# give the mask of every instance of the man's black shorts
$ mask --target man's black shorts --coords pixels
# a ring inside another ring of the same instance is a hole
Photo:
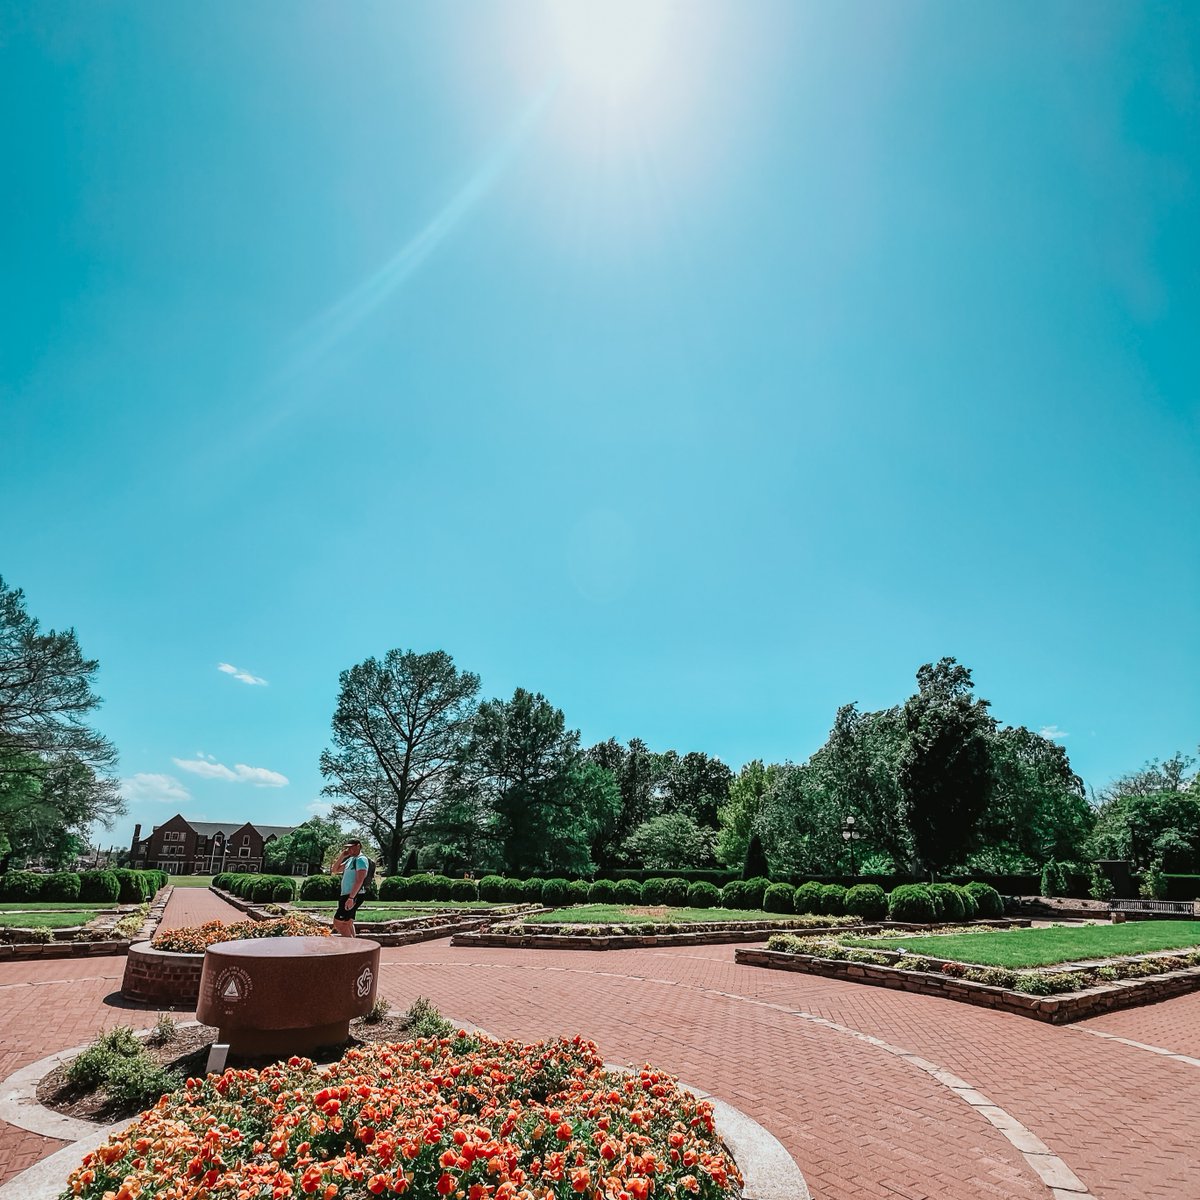
[[[353,921],[362,905],[363,896],[360,894],[352,898],[348,895],[343,895],[339,897],[338,905],[334,919],[340,921]]]

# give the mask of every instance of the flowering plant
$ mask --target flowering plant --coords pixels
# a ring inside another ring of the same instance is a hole
[[[215,919],[199,926],[179,928],[160,932],[151,939],[151,945],[154,949],[184,953],[203,953],[207,947],[222,942],[255,938],[295,936],[330,936],[331,932],[328,927],[301,916],[288,916],[276,920],[264,921],[248,920],[227,924]]]
[[[68,1180],[69,1194],[84,1200],[205,1200],[209,1197],[249,1200],[312,1196],[320,1200],[362,1200],[403,1195],[412,1200],[646,1200],[659,1197],[731,1200],[740,1195],[741,1176],[715,1134],[711,1104],[680,1090],[674,1079],[649,1067],[627,1075],[606,1071],[593,1043],[577,1038],[523,1046],[460,1033],[457,1037],[358,1047],[326,1069],[298,1057],[259,1071],[233,1069],[189,1082],[87,1156]]]

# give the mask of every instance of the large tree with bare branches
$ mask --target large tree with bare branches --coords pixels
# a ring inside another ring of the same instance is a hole
[[[328,781],[322,793],[335,799],[333,813],[362,829],[380,848],[386,874],[397,874],[408,838],[429,818],[441,798],[473,725],[480,677],[457,669],[450,656],[441,650],[423,654],[394,649],[381,659],[371,658],[340,673],[339,694],[332,724],[333,747],[321,753],[320,770]]]

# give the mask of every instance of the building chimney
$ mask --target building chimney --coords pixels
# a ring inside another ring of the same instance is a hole
[[[133,836],[131,844],[131,855],[136,856],[140,839],[141,824],[135,824]]]

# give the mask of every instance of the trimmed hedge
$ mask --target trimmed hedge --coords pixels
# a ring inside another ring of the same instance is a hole
[[[999,892],[988,884],[981,882],[972,882],[965,885],[964,890],[974,899],[977,917],[981,919],[997,919],[1004,916],[1004,901]]]
[[[968,890],[966,886],[957,886],[956,890],[963,905],[964,911],[964,919],[968,921],[976,919],[978,907],[973,894]]]
[[[690,883],[681,877],[674,877],[667,880],[663,889],[663,904],[672,907],[684,907],[687,903],[687,899]]]
[[[615,903],[629,905],[637,905],[641,903],[641,894],[642,888],[639,882],[631,878],[617,880],[615,886],[614,893]]]
[[[937,912],[934,899],[927,885],[919,884],[907,884],[893,889],[888,898],[888,918],[894,921],[913,923],[931,923],[935,921]]]
[[[821,898],[823,885],[814,881],[809,881],[796,888],[794,896],[794,909],[797,914],[818,914],[821,910]]]
[[[589,888],[588,899],[590,903],[599,904],[615,903],[617,883],[609,879],[601,879],[593,882]]]
[[[698,881],[692,883],[688,886],[687,899],[689,905],[694,908],[703,909],[719,907],[721,899],[721,892],[714,884],[706,881]]]
[[[534,877],[523,881],[522,887],[523,899],[531,903],[543,904],[543,890],[546,880],[539,877]]]
[[[478,894],[480,899],[491,902],[498,902],[504,900],[507,881],[504,877],[496,875],[489,875],[480,879],[478,887]]]
[[[794,913],[794,905],[795,889],[785,883],[775,883],[765,888],[763,904],[765,911],[779,913]]]
[[[541,889],[541,903],[548,907],[560,907],[572,904],[570,881],[564,878],[557,877],[546,880]]]
[[[845,913],[861,917],[865,920],[879,920],[886,915],[888,908],[887,894],[878,884],[858,884],[848,889],[845,898]]]
[[[641,886],[641,904],[648,906],[659,906],[665,903],[663,890],[668,880],[664,877],[656,876],[645,880]]]
[[[120,885],[115,873],[110,870],[89,870],[80,873],[80,888],[79,899],[86,901],[116,902],[119,895]]]
[[[962,898],[958,889],[952,884],[940,883],[928,884],[928,889],[933,899],[936,913],[939,920],[955,923],[961,923],[965,918],[965,910]]]
[[[722,890],[722,907],[729,909],[744,910],[761,910],[765,892],[770,883],[767,878],[759,877],[751,880],[735,880],[725,885]]]
[[[23,871],[10,871],[0,878],[0,898],[16,901],[27,901],[41,898],[43,882],[46,877],[33,872]]]
[[[340,880],[331,875],[320,874],[307,876],[300,885],[299,895],[302,900],[335,900],[339,898]],[[385,887],[401,877],[391,877],[384,880],[380,890],[383,896]],[[214,887],[223,887],[219,881],[224,877],[218,875],[213,882]]]

